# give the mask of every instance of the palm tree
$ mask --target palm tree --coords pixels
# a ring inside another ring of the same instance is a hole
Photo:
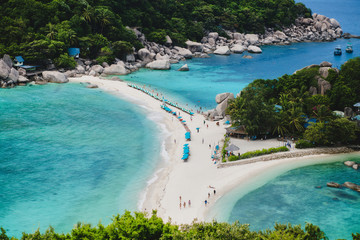
[[[95,9],[96,16],[96,20],[101,26],[101,33],[103,32],[104,26],[110,24],[110,19],[111,21],[110,15],[111,17],[111,10],[110,12],[107,8],[101,7],[99,7]]]
[[[85,21],[90,23],[91,22],[93,18],[94,12],[93,8],[89,5],[85,5],[87,6],[83,9],[82,17]]]
[[[48,27],[48,31],[47,29],[48,34],[45,36],[47,37],[51,40],[54,40],[56,35],[56,32],[55,27],[52,23],[48,23],[46,26]]]

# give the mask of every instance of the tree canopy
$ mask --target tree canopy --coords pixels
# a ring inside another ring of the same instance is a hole
[[[346,118],[341,119],[333,114],[333,110],[342,110],[346,107],[352,108],[355,103],[360,102],[359,80],[360,58],[356,57],[343,64],[339,72],[330,69],[328,77],[324,78],[333,86],[322,96],[320,89],[319,94],[311,95],[309,89],[312,88],[321,88],[320,83],[325,80],[320,78],[319,67],[315,67],[301,70],[292,75],[285,75],[277,79],[271,80],[267,80],[259,79],[254,81],[241,91],[241,96],[230,102],[227,112],[231,117],[235,125],[245,125],[247,133],[252,136],[257,135],[291,136],[303,138],[316,145],[320,145],[347,144],[352,143],[359,138],[359,129],[355,123]],[[305,119],[316,119],[307,129]]]
[[[150,40],[163,44],[165,35],[169,35],[175,44],[181,45],[188,39],[198,41],[203,37],[205,31],[217,31],[223,35],[225,30],[235,30],[243,32],[263,32],[265,27],[279,27],[291,24],[298,16],[310,16],[310,10],[300,3],[296,3],[292,0],[254,0],[250,1],[240,0],[227,1],[199,0],[124,0],[120,1],[109,0],[3,0],[0,6],[0,54],[21,55],[29,62],[40,62],[45,59],[54,59],[65,53],[68,47],[80,47],[82,57],[96,58],[101,55],[100,50],[104,47],[114,47],[114,51],[109,54],[113,57],[122,57],[127,53],[132,51],[132,47],[138,49],[142,47],[133,32],[125,26],[140,28]]]

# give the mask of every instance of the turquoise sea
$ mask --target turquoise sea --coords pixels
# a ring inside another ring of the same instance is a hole
[[[105,224],[109,223],[112,216],[125,210],[137,210],[137,205],[148,180],[155,170],[158,160],[160,145],[159,132],[161,131],[139,106],[134,105],[96,89],[88,89],[80,84],[49,84],[41,86],[18,87],[10,90],[0,88],[0,225],[7,230],[8,234],[19,237],[22,231],[33,232],[39,228],[43,232],[50,224],[58,231],[69,232],[78,221],[96,224],[100,221]]]
[[[136,210],[145,188],[159,163],[161,143],[161,128],[154,123],[154,119],[142,108],[96,89],[87,89],[79,84],[49,85],[18,87],[14,89],[0,89],[0,223],[10,235],[19,236],[22,231],[32,232],[39,228],[42,232],[51,224],[58,231],[68,231],[79,221],[97,224],[100,219],[106,225],[113,214],[122,213],[124,209]],[[132,82],[150,85],[179,102],[210,108],[215,107],[215,95],[222,92],[236,93],[256,78],[274,78],[287,74],[308,65],[328,61],[337,67],[352,57],[360,56],[360,39],[345,40],[341,39],[334,42],[318,43],[300,43],[287,46],[263,46],[263,53],[244,60],[241,55],[216,56],[206,59],[195,59],[186,61],[191,69],[188,73],[176,71],[184,62],[172,66],[171,71],[152,71],[144,69],[122,78]],[[358,172],[346,173],[339,163],[294,169],[277,177],[260,179],[258,189],[244,196],[235,191],[231,194],[231,203],[220,200],[217,204],[230,204],[230,211],[224,211],[222,218],[228,221],[239,220],[249,222],[256,230],[271,226],[274,219],[284,222],[303,223],[311,220],[329,233],[332,239],[338,236],[348,237],[355,229],[345,227],[351,225],[358,226],[359,196],[346,190],[339,192],[325,188],[318,189],[313,186],[324,185],[324,177],[332,176],[340,182],[345,180],[360,183]],[[360,8],[359,0],[304,0],[315,12],[339,19],[344,31],[360,35],[360,15],[356,13]],[[333,48],[339,44],[344,48],[349,40],[353,43],[354,53],[333,57]],[[338,211],[331,211],[325,221],[316,217],[326,211],[326,206],[335,207]],[[336,227],[340,230],[336,233],[330,229]],[[309,182],[301,183],[306,175]],[[300,191],[291,191],[291,186],[295,187]],[[302,197],[306,193],[313,197]],[[312,181],[309,176],[317,175]],[[281,209],[282,204],[287,208]],[[344,161],[346,157],[338,160]]]

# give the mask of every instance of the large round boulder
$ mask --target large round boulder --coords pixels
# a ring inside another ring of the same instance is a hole
[[[250,44],[251,45],[257,44],[259,43],[259,39],[257,34],[247,34],[246,33],[245,38]]]
[[[194,42],[189,40],[187,41],[186,42],[187,48],[193,53],[198,52],[202,52],[203,48],[203,44],[196,42]]]
[[[187,64],[183,65],[180,69],[179,67],[178,71],[189,71],[189,68]]]
[[[10,68],[14,67],[13,66],[13,62],[8,54],[4,54],[3,59],[3,60],[9,67]]]
[[[247,48],[239,44],[236,44],[232,46],[231,49],[232,52],[240,54],[244,52],[244,50],[245,52]]]
[[[231,93],[220,93],[222,94],[217,94],[215,100],[217,104],[219,104],[224,101],[227,97],[229,97]]]
[[[228,46],[219,46],[221,47],[217,47],[217,48],[214,52],[214,54],[223,55],[230,55],[230,50]]]
[[[66,74],[56,71],[44,71],[42,74],[44,80],[45,80],[49,82],[56,83],[67,83],[69,81],[65,75]]]
[[[8,75],[9,76],[11,68],[10,70],[10,68],[1,58],[0,63],[0,78],[5,79],[7,79]]]
[[[324,61],[320,63],[320,67],[332,67],[332,64],[330,62]]]
[[[15,68],[11,68],[8,78],[8,79],[13,81],[15,83],[18,81],[19,77],[19,73]]]
[[[126,69],[123,65],[117,64],[112,64],[111,66],[104,68],[104,69],[103,73],[107,75],[126,75],[130,73],[130,71]]]
[[[253,53],[262,53],[262,51],[259,47],[252,45],[247,48],[248,52]]]
[[[141,59],[143,61],[148,62],[152,61],[153,57],[152,59],[152,55],[151,55],[149,50],[145,48],[143,48],[138,51],[138,55],[139,59]]]
[[[92,70],[96,73],[97,73],[101,74],[104,70],[104,68],[100,65],[95,65],[91,67],[91,71]]]
[[[220,35],[216,32],[211,32],[208,34],[208,38],[212,38],[216,41],[219,36]]]
[[[148,68],[156,70],[169,70],[170,68],[170,64],[169,60],[158,60],[151,62],[146,65],[146,68]]]
[[[177,54],[187,59],[191,59],[192,57],[193,56],[191,51],[185,48],[179,47],[178,48],[177,46],[173,48],[177,51]]]

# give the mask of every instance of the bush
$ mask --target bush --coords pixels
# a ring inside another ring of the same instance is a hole
[[[129,54],[133,52],[133,47],[131,43],[124,41],[117,41],[112,44],[112,46],[113,52],[116,57],[122,58],[127,54]]]
[[[148,33],[147,40],[151,42],[155,42],[160,44],[164,44],[166,41],[166,35],[167,35],[165,31],[163,30],[160,30],[152,32],[149,34]]]
[[[105,62],[109,64],[110,64],[114,61],[114,57],[112,56],[100,56],[96,58],[96,60],[99,64],[103,64],[101,63]]]
[[[235,155],[230,155],[232,156],[229,156],[228,160],[230,161],[234,161],[239,160],[239,157]]]
[[[70,57],[67,53],[63,53],[65,54],[61,54],[58,58],[57,57],[54,61],[57,67],[68,68],[75,68],[75,67],[77,64],[73,57]]]
[[[242,154],[239,159],[245,159],[260,156],[274,153],[278,152],[282,152],[289,151],[289,149],[285,146],[281,146],[283,147],[272,148],[259,150],[251,151],[247,152]]]
[[[310,148],[316,147],[317,146],[313,143],[307,140],[301,139],[299,140],[298,140],[295,147],[299,149]]]

